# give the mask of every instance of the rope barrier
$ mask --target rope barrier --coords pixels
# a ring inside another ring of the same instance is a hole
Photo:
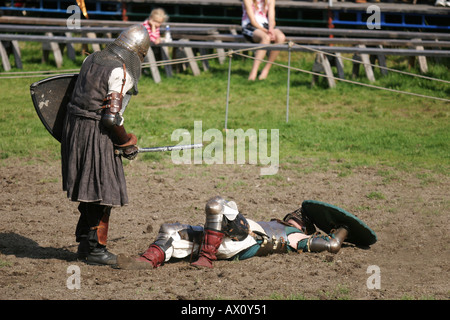
[[[199,56],[195,56],[194,58],[187,58],[189,57],[175,59],[158,61],[155,63],[146,62],[142,63],[142,67],[151,67],[156,66],[156,67],[176,64],[185,63],[189,62],[189,60],[201,61],[211,59],[218,58],[219,54],[215,53],[216,54],[211,54]]]
[[[42,77],[52,75],[68,74],[76,72],[79,72],[79,69],[67,69],[65,70],[55,70],[43,71],[13,72],[8,72],[0,73],[0,79],[16,79],[25,78]],[[14,76],[2,76],[5,74],[7,75],[14,74]]]
[[[387,71],[396,72],[398,73],[425,79],[429,80],[438,81],[446,83],[450,83],[450,81],[445,80],[426,76],[407,72],[390,68],[377,65],[373,64],[367,64],[370,66],[379,68]],[[319,50],[312,48],[308,46],[293,43],[293,45],[312,51],[335,57],[337,57],[337,55],[332,53]],[[363,62],[350,58],[340,56],[341,59],[353,62],[362,64]]]
[[[307,70],[296,68],[290,66],[290,50],[289,53],[289,57],[288,66],[274,62],[271,64],[289,69],[288,76],[290,78],[290,70],[294,70],[313,75],[333,79],[339,81],[371,88],[419,97],[433,99],[441,101],[449,102],[449,99],[442,98],[393,89],[383,87],[350,80],[333,77]],[[78,72],[80,69],[67,69],[65,70],[33,71],[25,72],[6,72],[0,73],[0,79],[8,79],[27,78],[47,76],[51,74],[64,74]],[[168,60],[162,60],[155,63],[143,63],[141,67],[157,66],[155,67],[186,63],[192,60],[201,61],[220,57],[218,53],[204,55],[198,56],[191,58],[187,57],[183,58]],[[371,66],[402,74],[425,79],[433,81],[437,81],[445,83],[450,83],[450,81],[416,74],[376,65],[370,64]],[[267,45],[263,45],[250,48],[229,51],[230,62],[233,54],[256,60],[256,58],[242,53],[243,51],[266,50],[270,50],[271,44]],[[335,57],[338,55],[291,42],[286,42],[283,44],[288,44],[290,47],[294,45],[315,52]],[[349,58],[341,57],[343,59],[356,63],[363,64],[363,62]],[[262,62],[268,62],[267,60],[259,59]],[[289,88],[288,90],[288,100],[289,98]]]
[[[25,74],[42,73],[53,73],[70,72],[76,72],[80,70],[78,69],[66,69],[64,70],[57,70],[39,71],[28,71],[10,72],[5,72],[1,73],[1,75],[6,74],[16,74],[14,75],[21,74]]]
[[[404,91],[393,89],[382,87],[364,83],[340,78],[336,77],[332,77],[311,71],[305,70],[298,68],[291,67],[292,70],[294,70],[306,73],[313,75],[320,76],[328,78],[332,78],[335,80],[363,86],[367,87],[372,88],[390,91],[392,92],[405,94],[425,98],[435,99],[441,101],[450,102],[450,99],[441,98],[432,96],[428,96],[420,94]],[[263,62],[268,62],[267,60],[259,59],[240,53],[235,53],[248,58],[249,58]],[[286,68],[285,65],[274,62],[271,64]]]

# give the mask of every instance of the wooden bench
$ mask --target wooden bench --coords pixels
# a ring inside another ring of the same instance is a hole
[[[397,46],[402,47],[409,47],[421,50],[424,48],[448,48],[450,44],[450,34],[445,33],[413,32],[374,30],[337,29],[319,28],[309,28],[287,27],[279,27],[287,36],[287,40],[298,44],[307,45],[315,44],[318,45],[341,45],[364,46],[371,46],[380,48]],[[380,66],[386,67],[385,59],[384,55],[380,54],[373,56],[364,55],[355,55],[353,58],[358,61],[365,61],[364,68],[366,74],[370,81],[374,81],[372,68],[368,62],[377,60]],[[216,35],[203,37],[191,37],[191,40],[204,40],[209,41],[213,40],[229,42],[245,42],[244,37],[236,32],[227,34],[221,33]],[[410,65],[417,59],[422,73],[426,73],[428,68],[425,56],[421,55],[410,59]],[[316,57],[316,64],[322,64],[314,68],[319,70],[327,69],[326,57]],[[333,58],[328,62],[340,69],[339,63],[340,59],[338,56],[337,59]],[[358,72],[360,63],[354,63],[353,76]],[[382,69],[381,74],[386,74],[386,70]],[[233,30],[239,30],[238,26]]]
[[[240,21],[242,13],[242,0],[193,0],[189,1],[171,0],[86,0],[87,9],[90,17],[115,17],[123,20],[132,19],[145,19],[153,7],[164,7],[173,21],[195,21],[200,22],[211,21],[223,23],[231,21]],[[326,26],[328,22],[329,12],[333,12],[332,24],[365,26],[367,17],[366,11],[370,3],[356,3],[348,1],[340,2],[333,2],[331,7],[327,1],[277,1],[277,21],[279,25],[309,26],[314,25]],[[434,23],[433,19],[447,20],[450,13],[449,7],[436,7],[431,4],[414,4],[410,3],[388,3],[383,1],[375,3],[379,7],[382,18],[381,27],[419,28],[423,30],[429,28],[438,28],[449,29],[448,23]],[[15,0],[4,0],[0,5],[0,9],[7,13],[16,12],[24,12],[30,15],[37,13],[64,16],[68,5],[77,3],[64,0],[33,0],[25,1],[23,6],[15,6]],[[392,20],[390,16],[395,16]]]
[[[361,59],[368,77],[372,82],[374,79],[370,74],[371,67],[368,62],[373,56],[378,59],[380,66],[384,65],[384,55],[402,55],[411,57],[442,56],[448,56],[448,51],[442,49],[450,47],[450,35],[445,33],[413,32],[401,32],[373,30],[280,27],[282,31],[286,33],[287,39],[298,44],[290,50],[309,52],[313,50],[320,50],[331,53],[336,54],[336,58],[317,53],[313,69],[329,73],[328,66],[336,66],[338,70],[338,77],[343,77],[342,64],[339,55],[343,53],[353,53],[356,60]],[[6,46],[0,46],[0,50],[5,71],[6,53],[7,45],[16,57],[16,67],[21,64],[17,41],[36,41],[44,43],[55,43],[54,50],[58,50],[60,44],[70,45],[74,43],[80,43],[94,45],[106,44],[112,41],[111,37],[97,37],[97,35],[108,35],[117,34],[134,23],[117,21],[82,20],[82,27],[74,32],[83,35],[79,37],[73,37],[67,33],[66,19],[47,19],[0,17],[0,32],[15,32],[16,34],[0,34],[0,39]],[[164,60],[170,60],[167,50],[172,47],[178,50],[183,49],[195,76],[200,73],[193,53],[190,49],[195,48],[200,50],[214,49],[221,53],[219,61],[223,62],[225,55],[225,50],[237,50],[244,47],[249,50],[258,45],[245,42],[244,36],[238,34],[241,26],[235,25],[176,23],[171,25],[171,31],[174,42],[157,46],[161,48],[166,54]],[[153,77],[156,82],[160,81],[156,60],[150,62]],[[166,75],[171,76],[171,67],[166,65]],[[354,63],[354,75],[359,67],[360,63]],[[397,46],[409,48],[409,49],[388,48]],[[279,50],[289,50],[286,45]],[[35,25],[39,23],[46,23],[46,26]],[[30,33],[39,33],[42,35],[30,35]],[[149,52],[149,58],[152,58],[152,52]],[[59,33],[65,36],[54,36]],[[22,22],[22,25],[12,24]]]
[[[392,39],[358,38],[343,38],[307,37],[287,36],[286,40],[302,45],[347,45],[356,46],[362,48],[369,46],[382,49],[384,47],[410,47],[419,50],[424,50],[424,48],[450,48],[450,41],[423,40],[421,39]],[[384,54],[371,55],[365,54],[354,54],[353,59],[357,61],[353,63],[352,77],[356,77],[359,73],[360,65],[364,66],[365,73],[367,77],[371,82],[375,81],[372,66],[376,60],[381,67],[381,75],[387,75],[386,64],[386,59]],[[313,67],[313,72],[321,72],[330,75],[331,66],[336,66],[339,78],[344,78],[342,58],[339,53],[334,56],[329,57],[321,53],[317,53],[315,59],[315,63]],[[245,42],[245,38],[241,35],[231,34],[220,34],[216,35],[200,37],[191,37],[191,40],[196,40],[234,42]],[[414,63],[415,58],[418,60],[421,73],[426,73],[428,70],[426,57],[422,55],[410,57],[410,64]],[[330,86],[334,86],[334,82],[330,82]],[[313,85],[315,82],[316,77],[313,77]]]
[[[413,4],[413,0],[408,3],[388,3],[384,1],[373,3],[356,3],[349,1],[333,2],[331,7],[328,1],[276,1],[277,25],[304,26],[327,26],[329,22],[329,13],[331,13],[331,23],[335,25],[350,25],[366,27],[368,15],[365,10],[371,5],[377,5],[380,9],[380,14],[382,18],[380,22],[382,28],[389,27],[397,27],[421,30],[442,28],[448,30],[448,22],[441,24],[441,20],[449,19],[450,8],[442,7],[436,7],[431,4]],[[242,0],[194,0],[190,1],[170,0],[123,0],[125,16],[131,19],[138,18],[142,19],[146,17],[148,6],[159,6],[166,9],[172,21],[213,22],[223,23],[231,21],[240,21],[242,14]]]
[[[295,51],[310,52],[313,50],[336,53],[378,55],[423,56],[446,57],[450,55],[450,50],[442,50],[426,49],[422,50],[412,49],[384,48],[354,47],[322,46],[323,45],[297,46],[290,47],[287,45],[273,45],[268,49],[285,51],[290,50]],[[234,42],[194,41],[172,41],[174,42],[160,44],[154,47],[163,47],[211,49],[238,50],[252,50],[256,45],[252,43]],[[106,44],[110,43],[114,39],[106,38],[72,37],[60,36],[52,36],[51,41],[57,43],[80,43],[91,44],[95,43]],[[0,41],[20,41],[49,42],[49,37],[44,35],[34,35],[0,34]]]
[[[47,62],[48,58],[49,52],[53,52],[56,65],[59,69],[62,66],[63,58],[61,45],[65,45],[70,59],[75,60],[75,51],[73,47],[73,43],[79,43],[92,45],[93,51],[100,51],[100,44],[105,44],[110,42],[112,38],[112,34],[118,34],[123,31],[126,27],[81,27],[77,29],[71,29],[61,26],[47,26],[0,24],[0,32],[19,33],[27,35],[31,33],[36,33],[45,36],[46,41],[42,37],[36,36],[26,37],[27,41],[35,40],[41,42],[43,46],[43,62]],[[217,32],[213,27],[177,27],[171,28],[171,33],[175,39],[180,38],[188,40],[190,36],[195,35],[199,36],[216,34]],[[9,71],[11,68],[8,55],[6,48],[11,46],[15,49],[14,54],[16,58],[16,67],[21,69],[20,53],[17,40],[3,40],[0,46],[0,52],[5,71]],[[201,74],[194,57],[191,47],[183,48],[181,47],[176,49],[178,54],[186,56],[189,60],[189,65],[195,75]],[[155,82],[160,82],[161,78],[158,69],[155,65],[156,61],[152,48],[150,48],[147,57],[147,61],[150,62],[150,71]],[[168,60],[170,59],[167,47],[162,47],[163,60]],[[169,77],[172,73],[171,66],[166,66],[166,73]],[[107,35],[106,41],[96,36],[99,34]],[[81,38],[77,37],[73,37],[73,33],[82,34]],[[92,41],[84,41],[83,36],[94,40]],[[73,38],[73,42],[63,38]],[[17,39],[24,39],[22,36]],[[72,30],[75,32],[67,32]]]
[[[446,33],[432,32],[411,32],[399,31],[377,30],[334,29],[316,28],[307,28],[279,27],[287,34],[294,34],[294,37],[287,36],[288,39],[296,43],[309,44],[351,45],[360,47],[371,46],[382,49],[384,47],[394,47],[396,46],[413,48],[419,51],[425,48],[448,48],[450,38],[450,34]],[[352,59],[362,62],[367,78],[372,82],[375,80],[370,62],[377,60],[380,66],[386,68],[385,55],[380,53],[376,55],[360,54],[355,54]],[[426,56],[422,55],[410,56],[410,64],[413,64],[417,58],[422,74],[428,71]],[[317,69],[328,69],[328,63],[324,59],[328,57],[316,57],[316,64],[322,64],[314,67]],[[353,63],[352,77],[358,74],[361,63]],[[339,59],[332,58],[332,64],[339,63]],[[386,74],[386,69],[381,68],[381,74]],[[315,38],[318,36],[328,36],[328,39],[322,38]],[[314,35],[314,37],[305,37],[309,35]],[[340,65],[335,65],[338,69]]]

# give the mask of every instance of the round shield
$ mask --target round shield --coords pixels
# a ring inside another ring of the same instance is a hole
[[[305,200],[302,204],[302,214],[306,215],[309,220],[317,226],[321,230],[328,234],[333,229],[343,226],[348,229],[348,235],[345,241],[357,245],[368,246],[374,244],[377,240],[377,236],[365,223],[355,216],[338,207],[323,202],[311,200]]]

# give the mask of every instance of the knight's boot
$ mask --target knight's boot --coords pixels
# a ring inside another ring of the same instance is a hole
[[[216,254],[224,236],[224,233],[216,231],[209,229],[204,229],[204,236],[201,248],[199,255],[199,259],[191,264],[192,266],[199,267],[204,267],[213,268],[212,260],[213,261],[217,260]]]
[[[99,226],[92,227],[88,234],[89,249],[89,253],[86,259],[86,263],[93,265],[117,265],[117,256],[106,249],[108,229],[109,225],[110,208],[104,209],[104,213],[98,225]]]
[[[142,255],[137,258],[135,257],[131,257],[123,255],[119,255],[117,258],[117,267],[123,269],[139,270],[146,269],[151,269],[156,268],[162,265],[165,260],[165,253],[158,245],[152,244]]]
[[[165,253],[158,245],[152,244],[140,257],[136,258],[136,262],[138,266],[144,267],[144,269],[152,268],[156,268],[162,265],[165,260]]]
[[[318,252],[327,251],[334,254],[338,253],[340,249],[348,234],[348,230],[344,227],[340,227],[332,232],[329,236],[313,236],[309,239],[308,244],[308,251],[313,252]]]
[[[117,263],[117,256],[106,249],[106,247],[102,246],[97,246],[97,247],[90,251],[90,252],[86,259],[86,263],[92,265],[116,265]]]

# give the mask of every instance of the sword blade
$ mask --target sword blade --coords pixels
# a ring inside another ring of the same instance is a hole
[[[138,152],[140,153],[147,152],[161,152],[177,150],[184,150],[189,149],[202,148],[203,146],[203,144],[193,144],[189,145],[185,145],[165,146],[158,147],[142,148],[138,148]]]

